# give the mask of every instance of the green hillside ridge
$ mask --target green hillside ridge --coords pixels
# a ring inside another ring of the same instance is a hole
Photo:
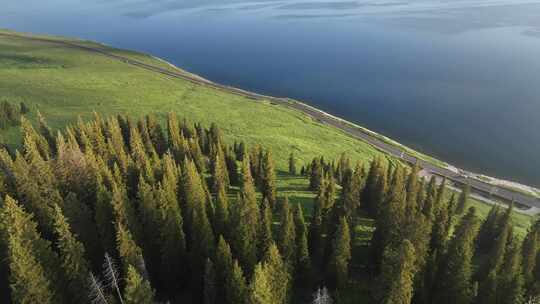
[[[249,146],[261,144],[272,150],[279,170],[286,171],[289,152],[295,152],[301,165],[322,154],[328,159],[335,159],[343,152],[356,161],[366,163],[377,156],[385,155],[370,145],[354,138],[335,128],[320,123],[301,112],[268,102],[257,102],[244,97],[144,70],[92,52],[56,44],[0,35],[0,101],[5,100],[15,104],[24,101],[32,110],[28,117],[34,122],[38,109],[54,130],[76,122],[78,116],[88,120],[94,111],[106,116],[121,113],[136,117],[153,113],[163,122],[168,112],[176,112],[180,118],[185,117],[208,126],[214,121],[223,130],[226,142],[243,141]],[[281,192],[288,194],[292,201],[311,203],[314,194],[305,189],[306,180],[301,178],[289,179],[284,177],[277,179]],[[110,52],[168,69],[178,71],[167,63],[151,56],[130,51],[115,49],[92,42],[76,40],[78,44],[102,48]],[[16,126],[0,132],[3,142],[14,148],[20,144],[20,133]],[[514,213],[516,233],[523,236],[531,221],[531,216]],[[484,216],[492,206],[474,200],[478,213]],[[0,31],[0,33],[14,33],[7,31]],[[61,40],[66,38],[54,37]]]

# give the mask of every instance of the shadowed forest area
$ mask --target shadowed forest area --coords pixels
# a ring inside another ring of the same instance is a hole
[[[20,127],[23,144],[19,151],[0,150],[0,190],[2,197],[0,216],[0,285],[3,302],[24,303],[216,303],[239,304],[326,303],[487,303],[536,303],[540,290],[540,220],[533,224],[524,238],[514,234],[511,208],[494,207],[483,220],[469,201],[467,188],[458,196],[433,180],[419,179],[417,169],[377,157],[369,163],[353,163],[345,154],[334,160],[316,157],[310,162],[302,164],[294,153],[279,161],[289,164],[287,172],[277,170],[273,152],[263,145],[248,146],[242,142],[227,144],[219,127],[212,123],[208,129],[199,124],[180,119],[170,112],[163,127],[152,114],[137,120],[123,115],[103,117],[98,114],[89,122],[81,120],[55,134],[40,114],[36,127],[23,116]]]

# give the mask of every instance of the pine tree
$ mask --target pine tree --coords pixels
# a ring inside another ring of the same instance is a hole
[[[209,222],[206,213],[196,210],[193,214],[192,225],[193,223],[192,232],[192,239],[190,244],[191,266],[193,270],[193,278],[192,283],[203,278],[206,259],[212,255],[214,251],[214,247],[215,239]]]
[[[522,270],[521,250],[517,242],[514,242],[508,246],[504,260],[500,266],[498,277],[497,290],[497,303],[503,304],[524,303],[524,280]]]
[[[195,217],[193,213],[197,212],[201,214],[206,212],[206,203],[207,198],[201,177],[198,172],[195,163],[185,158],[183,165],[182,190],[183,210],[182,214],[186,222],[185,229],[186,227],[186,233],[188,237],[188,244],[192,239],[193,230],[194,226],[192,221]]]
[[[325,249],[325,241],[323,237],[324,228],[323,225],[323,209],[321,201],[319,199],[315,199],[314,209],[312,213],[311,222],[309,228],[308,239],[309,251],[315,263],[320,263],[322,262],[324,247]]]
[[[12,300],[16,303],[55,303],[54,299],[55,295],[50,282],[45,275],[45,271],[30,248],[23,245],[24,241],[18,237],[10,237],[8,243],[9,253],[10,280],[11,294]]]
[[[167,291],[170,294],[176,291],[178,284],[182,282],[184,271],[185,271],[184,260],[186,253],[186,242],[183,227],[183,218],[179,207],[175,200],[171,200],[164,189],[160,189],[159,195],[161,218],[160,241],[161,269],[160,276]]]
[[[220,145],[215,145],[215,150],[212,157],[211,164],[211,176],[212,174],[211,183],[211,190],[216,194],[219,189],[220,185],[223,184],[224,188],[228,189],[230,182],[229,176],[225,160],[225,156],[222,149]]]
[[[351,260],[351,239],[349,226],[345,218],[343,216],[340,220],[340,224],[332,242],[332,251],[327,268],[328,275],[332,284],[337,287],[342,287],[347,283],[349,271],[349,264]]]
[[[445,261],[441,270],[441,274],[438,278],[439,285],[437,301],[440,303],[466,304],[471,303],[473,296],[472,267],[472,260],[474,253],[474,241],[476,237],[479,226],[479,222],[475,213],[475,209],[471,207],[466,215],[464,216],[455,230],[453,239],[450,242]]]
[[[269,275],[269,283],[272,295],[273,295],[274,303],[287,303],[290,297],[291,279],[288,268],[279,251],[277,246],[273,243],[269,248],[263,260],[264,269]]]
[[[232,274],[233,268],[233,260],[231,251],[230,247],[222,236],[220,236],[218,242],[214,259],[215,261],[216,282],[217,292],[217,299],[225,299],[228,291],[225,287],[228,281]]]
[[[298,174],[297,173],[296,165],[296,161],[295,156],[293,152],[291,152],[291,154],[289,156],[289,174],[294,175]]]
[[[98,230],[92,216],[92,210],[84,203],[77,199],[76,195],[72,193],[69,193],[64,200],[65,200],[63,211],[64,216],[69,219],[69,226],[74,235],[77,235],[77,239],[82,243],[89,261],[94,265],[99,265],[103,256],[104,252],[98,237]]]
[[[297,277],[298,281],[303,282],[307,279],[311,269],[311,261],[309,253],[308,242],[308,232],[303,213],[301,204],[298,204],[294,214],[294,218],[296,234],[296,269]]]
[[[422,206],[422,212],[427,218],[432,219],[433,216],[435,211],[437,198],[437,193],[436,180],[435,176],[432,176],[428,185],[427,191],[427,195]]]
[[[225,287],[226,291],[226,303],[231,304],[247,304],[248,290],[244,275],[241,267],[239,266],[238,261],[235,260],[230,274],[227,279]]]
[[[417,270],[415,266],[415,251],[412,243],[405,239],[396,249],[391,245],[386,248],[384,254],[382,266],[381,283],[381,289],[384,293],[381,303],[388,304],[407,304],[411,303],[414,290],[413,289],[414,277]]]
[[[228,199],[227,194],[223,185],[221,185],[218,190],[216,197],[214,222],[214,230],[216,234],[222,234],[229,237],[229,228],[230,230],[229,223],[230,218],[229,211],[229,203]]]
[[[115,236],[113,207],[111,204],[111,200],[112,194],[106,186],[104,182],[104,178],[98,174],[96,182],[96,199],[94,215],[95,220],[98,231],[99,239],[101,240],[102,246],[106,252],[114,252],[115,248]]]
[[[540,253],[540,220],[537,220],[529,229],[522,246],[523,266],[524,279],[528,287],[533,283],[534,279],[534,271],[536,267],[537,257],[539,251]]]
[[[238,168],[235,155],[234,152],[229,149],[226,154],[225,156],[226,164],[230,181],[231,185],[233,185],[238,186],[240,181],[238,172]]]
[[[49,241],[42,239],[37,230],[37,224],[33,221],[33,216],[25,212],[18,204],[15,200],[6,195],[0,214],[0,229],[3,243],[7,245],[7,262],[9,266],[9,278],[11,290],[11,296],[14,303],[54,303],[62,300],[62,295],[60,292],[60,279],[58,271],[60,267],[60,262],[57,255],[53,252]]]
[[[203,304],[212,304],[216,303],[217,298],[217,294],[216,275],[215,270],[212,261],[208,258],[205,265],[204,279],[203,296]]]
[[[273,220],[271,208],[267,200],[263,199],[261,207],[261,217],[259,229],[258,234],[258,256],[260,260],[266,253],[273,242],[272,226]]]
[[[123,273],[127,273],[128,269],[130,265],[136,267],[138,272],[146,275],[146,268],[144,265],[144,260],[141,248],[137,245],[132,236],[129,230],[122,224],[118,222],[116,235],[117,243],[117,250],[121,261]]]
[[[141,246],[144,252],[145,258],[149,265],[159,265],[160,255],[159,251],[160,247],[159,233],[161,228],[161,213],[159,209],[159,197],[158,190],[153,188],[141,177],[139,180],[138,192],[137,196],[138,204],[138,212],[142,228],[142,237]],[[153,270],[151,266],[149,269],[151,277],[157,277],[158,273],[152,273]]]
[[[48,148],[52,155],[56,155],[56,144],[54,136],[52,131],[48,125],[45,119],[38,110],[37,114],[39,125],[39,131],[41,135],[46,140],[48,144]]]
[[[268,273],[267,269],[259,263],[255,266],[253,277],[249,287],[249,297],[247,303],[250,304],[275,304],[283,302],[277,302],[274,298],[272,287],[270,282],[270,278],[272,274]]]
[[[154,292],[151,287],[149,282],[143,278],[133,265],[129,265],[127,272],[126,285],[124,293],[124,304],[150,304],[154,303]]]
[[[488,304],[497,303],[497,271],[493,269],[489,273],[485,279],[480,283],[477,297],[476,298],[476,303],[481,304]]]
[[[322,185],[323,175],[323,169],[318,159],[314,158],[311,164],[310,169],[310,178],[309,189],[312,191],[318,191],[321,185]]]
[[[449,234],[449,229],[451,224],[450,219],[448,212],[448,208],[438,208],[433,223],[430,245],[431,251],[436,250],[439,252],[445,252]]]
[[[68,289],[70,301],[75,302],[81,302],[86,295],[86,282],[89,272],[89,266],[85,256],[85,250],[83,246],[72,232],[69,224],[63,214],[59,206],[55,204],[55,229],[57,241],[57,247],[60,254],[60,258],[62,262],[61,266]]]
[[[467,183],[467,185],[465,185],[459,197],[456,208],[456,213],[458,214],[462,214],[467,208],[467,204],[470,193],[470,187]]]
[[[146,122],[149,135],[152,143],[155,148],[157,153],[161,155],[166,152],[167,143],[161,125],[157,121],[154,115],[146,115]]]
[[[266,198],[272,207],[275,206],[276,200],[276,186],[275,165],[270,151],[268,151],[264,154],[264,158],[262,160],[262,172],[261,184],[262,194],[263,198]]]
[[[295,260],[296,243],[295,239],[296,235],[295,229],[295,225],[292,211],[290,209],[288,199],[289,198],[285,197],[282,203],[281,209],[280,220],[280,226],[278,236],[278,247],[284,259],[288,264],[293,265]]]
[[[233,236],[231,244],[235,254],[239,259],[244,269],[248,272],[251,272],[256,263],[257,251],[257,234],[260,226],[260,212],[256,201],[255,190],[251,176],[248,157],[243,161],[242,173],[242,180],[243,179],[240,197],[233,206],[233,211],[231,212],[233,232]]]
[[[365,186],[363,190],[361,198],[364,203],[365,208],[369,213],[369,214],[373,216],[376,214],[375,211],[376,201],[377,183],[379,179],[380,169],[380,165],[378,159],[373,159],[370,166],[366,179]]]
[[[403,239],[405,216],[405,203],[406,197],[405,186],[403,182],[403,171],[399,166],[394,172],[391,183],[389,187],[389,192],[384,199],[378,209],[378,216],[376,219],[376,230],[373,235],[372,240],[372,258],[376,267],[379,265],[385,248],[392,243],[400,243]],[[384,174],[380,176],[381,182],[377,183],[382,187],[380,191],[383,192],[385,187]]]
[[[419,183],[418,176],[419,168],[418,164],[415,164],[412,169],[412,170],[408,176],[406,184],[406,204],[407,212],[410,214],[414,213],[417,209],[417,198],[420,184]]]
[[[55,203],[61,206],[63,205],[62,199],[57,189],[53,171],[48,161],[42,157],[34,141],[25,139],[25,147],[26,153],[24,157],[17,152],[14,164],[14,169],[15,181],[18,199],[29,212],[33,213],[41,231],[49,238],[54,234],[54,211],[53,207]]]
[[[498,233],[498,228],[497,226],[500,219],[500,208],[498,205],[494,205],[491,209],[485,220],[482,223],[478,234],[477,245],[477,249],[482,253],[488,253],[493,246],[497,237]]]

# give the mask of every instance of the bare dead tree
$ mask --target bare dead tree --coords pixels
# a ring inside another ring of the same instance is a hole
[[[313,300],[312,304],[332,304],[333,302],[333,300],[329,293],[327,288],[325,287],[321,287],[323,288],[319,288],[313,295]]]
[[[93,273],[90,273],[89,280],[90,293],[89,294],[90,302],[93,304],[108,304],[105,294],[104,289],[103,283],[98,279],[100,278],[95,277]]]
[[[103,266],[103,274],[106,282],[106,286],[116,290],[120,303],[124,304],[120,289],[119,280],[120,282],[119,276],[118,269],[113,259],[112,259],[107,252],[105,255],[105,260]]]

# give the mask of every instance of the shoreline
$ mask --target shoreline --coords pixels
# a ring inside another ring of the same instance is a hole
[[[540,189],[519,183],[475,173],[455,167],[445,162],[410,148],[392,139],[352,122],[326,112],[303,102],[287,98],[281,98],[260,94],[229,86],[219,84],[200,76],[184,70],[177,66],[161,58],[146,53],[118,48],[97,42],[74,38],[64,38],[64,40],[57,36],[46,36],[8,31],[0,31],[0,35],[51,42],[98,53],[126,63],[169,76],[183,79],[192,83],[211,87],[258,101],[265,101],[296,110],[323,124],[331,126],[358,140],[362,140],[382,152],[388,155],[412,164],[417,163],[431,171],[435,174],[448,177],[456,182],[469,184],[477,190],[489,193],[512,201],[527,202],[523,205],[530,207],[540,207]],[[115,54],[110,50],[126,51],[145,56],[161,62],[172,68],[175,72]],[[80,42],[87,43],[106,48],[102,49],[86,45],[79,44]]]
[[[360,129],[365,132],[390,144],[403,149],[408,152],[419,156],[423,159],[430,162],[433,161],[438,165],[443,167],[458,174],[462,174],[494,186],[502,187],[512,191],[521,192],[526,195],[536,198],[540,198],[540,189],[533,186],[526,185],[521,183],[501,178],[489,176],[484,174],[470,171],[454,166],[447,162],[428,155],[404,145],[397,141],[384,135],[371,130],[358,124],[327,112],[326,112],[307,103],[297,100],[286,98],[285,99],[311,109],[323,115]],[[147,56],[164,63],[181,73],[186,73],[199,79],[207,83],[215,84],[216,83],[197,74],[187,71],[164,59],[150,54],[140,53]],[[262,95],[264,94],[254,93],[255,94],[269,98],[275,98],[277,97]],[[245,92],[252,93],[240,88],[236,88],[230,87],[236,90],[240,90]],[[532,209],[539,209],[536,207],[529,207]]]

